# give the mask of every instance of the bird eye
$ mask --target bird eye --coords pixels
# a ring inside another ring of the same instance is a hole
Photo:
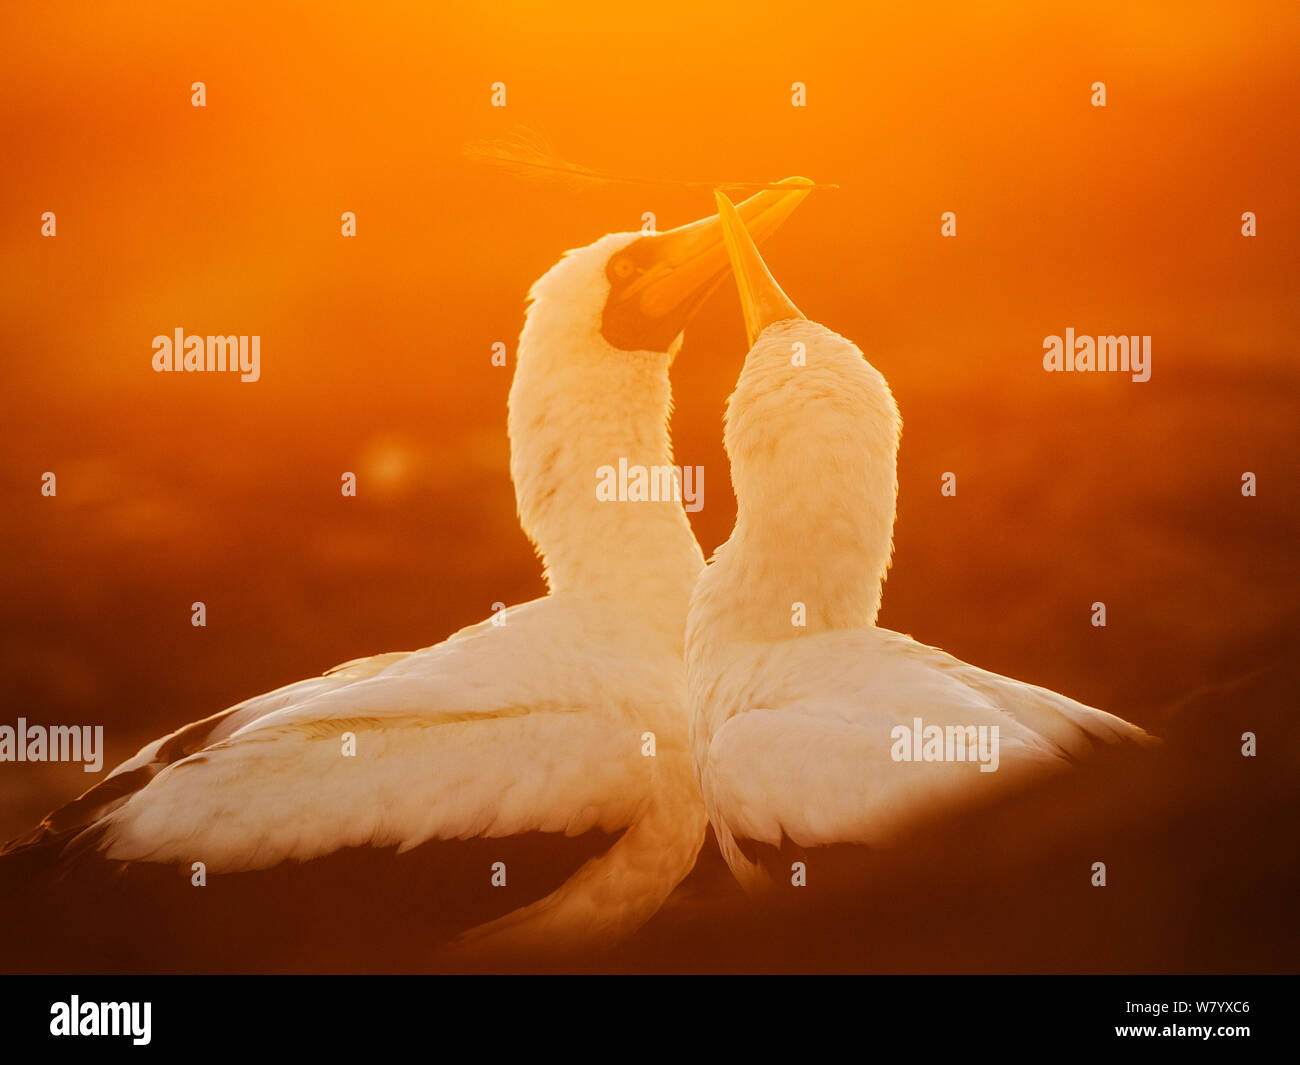
[[[611,265],[612,273],[616,278],[624,280],[631,277],[635,270],[634,264],[629,260],[625,258],[616,258]]]

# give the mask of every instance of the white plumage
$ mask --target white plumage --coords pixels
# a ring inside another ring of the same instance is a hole
[[[710,820],[728,863],[745,886],[762,886],[767,877],[737,841],[780,845],[785,838],[800,846],[884,843],[948,806],[985,797],[1038,773],[1066,766],[1097,743],[1150,739],[1139,727],[1045,689],[986,672],[875,624],[891,552],[897,492],[896,451],[901,426],[895,402],[883,377],[850,341],[805,318],[773,282],[741,222],[719,198],[752,346],[727,408],[725,439],[738,506],[736,525],[698,582],[688,615],[687,650],[693,756]],[[899,730],[914,731],[918,718],[924,726],[999,729],[997,770],[981,771],[977,760],[897,760]]]
[[[475,943],[514,947],[612,942],[647,920],[693,865],[707,825],[689,761],[682,644],[686,607],[703,559],[680,502],[601,502],[595,494],[597,469],[622,459],[649,467],[671,465],[668,368],[686,314],[727,268],[717,219],[661,234],[613,234],[566,256],[533,286],[510,398],[511,465],[521,522],[544,563],[550,594],[423,650],[365,658],[262,696],[154,742],[12,849],[55,845],[121,862],[204,863],[213,876],[314,859],[346,847],[397,845],[403,851],[434,839],[496,838],[527,832],[580,834],[596,827],[619,838],[549,895],[476,931]],[[747,203],[757,225],[774,230],[807,192],[798,188],[763,192]]]

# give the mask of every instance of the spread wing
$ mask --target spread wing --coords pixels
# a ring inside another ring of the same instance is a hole
[[[576,835],[596,827],[609,833],[629,824],[649,789],[647,761],[640,757],[638,723],[604,702],[595,677],[602,664],[575,662],[574,644],[581,636],[566,617],[545,600],[512,610],[510,626],[477,625],[426,651],[365,659],[250,701],[150,744],[82,798],[50,816],[36,833],[10,850],[57,839],[62,855],[93,851],[115,861],[179,863],[204,862],[213,873],[265,869],[287,860],[306,861],[343,848],[363,846],[413,848],[428,840],[497,837],[531,831]]]
[[[1063,768],[1099,743],[1152,742],[1145,732],[1121,719],[1048,690],[984,671],[898,634],[882,630],[875,634],[846,633],[796,642],[774,653],[763,672],[774,679],[756,689],[757,705],[728,719],[711,738],[701,779],[711,819],[733,837],[776,846],[785,837],[802,846],[887,842],[909,825],[949,804],[986,798],[1035,774]],[[977,749],[961,760],[917,760],[911,739],[917,718],[927,727],[962,729],[961,742]],[[733,844],[727,858],[734,864],[746,864]],[[981,727],[987,746],[981,759],[977,745]],[[997,728],[996,762],[992,755],[993,726]]]

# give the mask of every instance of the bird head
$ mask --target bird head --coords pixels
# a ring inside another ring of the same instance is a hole
[[[663,232],[610,234],[586,247],[568,252],[530,291],[529,325],[568,339],[568,356],[580,361],[584,354],[606,354],[611,351],[673,353],[688,320],[731,270],[720,218],[715,215]],[[790,177],[734,206],[756,240],[765,240],[782,225],[814,185],[806,178]]]

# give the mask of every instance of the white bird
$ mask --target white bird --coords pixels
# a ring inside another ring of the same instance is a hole
[[[772,884],[758,856],[768,847],[887,844],[923,818],[982,797],[1085,754],[1096,742],[1151,741],[1141,728],[1043,688],[996,675],[875,624],[892,549],[897,490],[896,455],[901,423],[887,382],[853,343],[805,317],[773,281],[739,217],[720,193],[718,198],[751,347],[727,407],[724,436],[738,508],[735,527],[697,583],[688,613],[686,647],[693,757],[710,821],[732,873],[751,891]]]
[[[540,833],[556,842],[589,833],[602,849],[554,890],[476,931],[476,943],[512,947],[606,944],[628,935],[652,915],[693,865],[707,828],[687,749],[683,632],[689,595],[704,562],[680,500],[607,502],[597,498],[597,470],[607,465],[671,468],[669,366],[687,317],[729,269],[719,220],[714,216],[666,233],[614,233],[564,257],[532,286],[509,403],[511,466],[520,520],[543,562],[549,593],[419,651],[366,657],[245,702],[149,744],[81,798],[58,810],[8,851],[181,867],[202,861],[210,878],[321,858],[347,848],[396,848],[398,854],[434,841],[507,838]],[[808,192],[805,179],[790,179],[747,200],[740,209],[761,235],[773,232]],[[474,879],[485,897],[493,891],[490,845]],[[505,882],[522,872],[506,863]]]

